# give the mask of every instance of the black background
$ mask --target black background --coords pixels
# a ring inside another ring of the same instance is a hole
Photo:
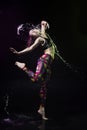
[[[48,90],[46,107],[48,115],[57,117],[60,113],[64,114],[87,112],[87,87],[86,89],[87,83],[86,79],[87,73],[87,17],[87,13],[86,2],[82,1],[73,1],[75,0],[67,1],[62,1],[64,0],[51,2],[43,1],[28,1],[30,2],[22,1],[24,2],[18,1],[10,1],[6,2],[0,2],[0,83],[0,99],[1,105],[0,110],[1,108],[3,112],[3,107],[5,104],[4,99],[5,101],[4,97],[7,93],[9,95],[9,99],[8,110],[11,112],[18,112],[18,113],[22,112],[26,113],[33,112],[37,111],[39,104],[39,90],[38,85],[32,83],[28,78],[26,74],[17,68],[14,64],[16,60],[25,62],[34,70],[36,63],[37,57],[38,59],[39,50],[36,50],[27,56],[28,55],[17,57],[9,51],[9,47],[13,47],[18,50],[24,49],[24,43],[18,39],[16,32],[17,26],[22,23],[29,22],[36,24],[40,23],[41,20],[46,20],[50,23],[50,28],[49,32],[51,36],[58,48],[62,57],[69,63],[74,67],[70,69],[65,65],[64,65],[60,59],[56,60],[52,66],[52,73],[51,80],[48,86]]]

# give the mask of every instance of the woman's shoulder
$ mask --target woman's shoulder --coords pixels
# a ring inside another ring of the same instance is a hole
[[[35,40],[38,40],[40,42],[45,42],[45,38],[40,36]]]
[[[45,35],[41,35],[40,38],[45,41],[45,42],[49,40],[49,38]]]

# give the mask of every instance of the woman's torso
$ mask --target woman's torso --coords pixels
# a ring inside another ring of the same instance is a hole
[[[47,54],[51,55],[52,59],[54,59],[54,54],[55,56],[53,47],[54,46],[50,47],[44,50],[44,53]]]
[[[43,38],[45,39],[45,42],[41,44],[42,47],[44,51],[44,54],[49,54],[52,58],[53,60],[55,55],[55,50],[53,44],[52,43],[53,41],[48,37]]]

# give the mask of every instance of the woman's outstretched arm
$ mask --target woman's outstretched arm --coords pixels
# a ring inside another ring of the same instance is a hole
[[[10,47],[10,49],[13,53],[18,55],[23,54],[24,54],[33,50],[42,43],[46,41],[42,38],[40,37],[39,36],[31,46],[26,48],[21,51],[17,51],[13,48]]]

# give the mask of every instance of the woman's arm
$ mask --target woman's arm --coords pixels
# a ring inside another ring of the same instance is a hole
[[[38,38],[37,38],[33,44],[29,47],[25,48],[24,50],[20,51],[19,52],[14,49],[15,48],[10,48],[11,51],[16,54],[21,55],[19,54],[24,54],[31,51],[37,47],[39,45],[44,42],[45,42],[45,39],[44,39],[40,37]]]

